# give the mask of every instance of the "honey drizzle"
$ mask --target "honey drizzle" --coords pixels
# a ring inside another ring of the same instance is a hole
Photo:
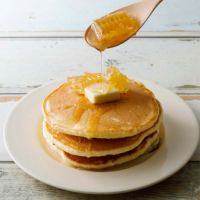
[[[101,63],[101,73],[103,76],[103,53],[104,52],[100,51]]]
[[[72,121],[76,123],[77,122],[79,121],[82,115],[85,111],[87,108],[88,104],[87,100],[83,97],[82,97],[75,106],[75,110],[72,115]]]
[[[88,136],[91,136],[92,133],[95,132],[96,128],[97,130],[97,125],[100,119],[100,117],[102,113],[98,108],[96,111],[92,110],[91,113],[91,114],[88,120],[87,127]]]
[[[106,108],[102,109],[101,110],[101,105],[99,105],[97,109],[97,106],[94,110],[94,108],[91,108],[91,113],[88,120],[87,127],[88,137],[91,137],[94,132],[96,132],[98,123],[99,123],[101,116],[105,113],[110,109],[110,106],[109,106],[105,109]]]

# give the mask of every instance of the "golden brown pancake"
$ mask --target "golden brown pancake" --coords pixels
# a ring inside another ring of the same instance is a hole
[[[61,155],[63,160],[62,161],[67,164],[70,164],[75,167],[87,169],[102,169],[110,167],[124,163],[133,160],[142,155],[149,152],[158,147],[159,141],[160,141],[160,137],[159,132],[156,132],[145,138],[141,144],[132,150],[131,150],[127,152],[116,155],[112,155],[97,157],[92,157],[88,158],[86,157],[73,155],[63,151],[48,141],[46,141],[50,144],[54,151],[56,151]]]
[[[120,100],[115,102],[99,104],[97,105],[90,103],[85,96],[77,93],[73,90],[69,82],[65,83],[55,90],[45,98],[43,105],[43,111],[45,120],[55,131],[77,136],[88,138],[122,138],[136,135],[152,127],[159,118],[160,111],[160,107],[152,92],[146,88],[143,84],[139,83],[133,81],[128,92],[122,96]]]
[[[141,133],[134,136],[124,138],[112,139],[98,139],[94,138],[92,139],[88,139],[83,137],[70,135],[67,134],[54,131],[48,124],[44,122],[43,125],[43,134],[46,140],[50,140],[50,142],[55,144],[58,147],[64,151],[75,155],[88,157],[97,156],[114,155],[128,151],[138,146],[144,139],[145,138],[150,135],[156,131],[159,131],[160,123],[160,119],[154,126],[147,130]]]

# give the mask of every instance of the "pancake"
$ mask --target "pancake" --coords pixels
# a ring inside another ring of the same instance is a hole
[[[161,109],[158,102],[151,91],[146,88],[143,84],[133,81],[131,82],[129,91],[125,94],[122,94],[120,100],[115,102],[99,104],[96,105],[89,102],[86,97],[75,92],[70,83],[68,81],[62,85],[51,93],[44,99],[43,106],[43,114],[46,122],[56,131],[66,134],[88,138],[104,138],[108,139],[115,138],[121,138],[133,136],[142,132],[152,127],[158,120]]]
[[[133,160],[146,153],[151,152],[151,151],[159,146],[160,138],[159,132],[155,132],[157,133],[152,134],[144,139],[142,143],[138,146],[132,150],[121,154],[115,155],[111,155],[99,157],[92,157],[88,158],[86,157],[73,155],[66,152],[55,146],[54,144],[50,143],[50,141],[46,140],[49,144],[52,149],[58,153],[59,153],[62,158],[62,162],[66,164],[69,164],[75,167],[87,169],[102,169],[106,168],[125,163],[126,162]]]
[[[110,155],[114,155],[129,151],[129,150],[133,149],[139,145],[146,137],[157,131],[159,131],[159,129],[161,122],[161,118],[154,126],[147,130],[141,133],[134,136],[124,138],[112,139],[95,139],[97,138],[90,139],[84,138],[82,137],[69,135],[67,134],[54,131],[48,124],[44,122],[43,125],[43,134],[44,138],[54,144],[58,147],[64,151],[74,155],[87,157],[100,156]]]

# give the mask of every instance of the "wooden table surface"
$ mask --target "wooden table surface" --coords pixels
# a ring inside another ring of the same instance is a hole
[[[92,20],[119,7],[135,2],[134,0],[87,0],[83,1],[79,0],[36,0],[32,1],[18,0],[0,0],[2,10],[0,12],[0,199],[57,199],[62,198],[74,200],[99,199],[183,199],[200,200],[200,144],[190,162],[177,173],[163,182],[143,190],[124,194],[99,196],[73,193],[57,189],[44,184],[32,178],[17,167],[8,155],[3,144],[3,128],[7,115],[21,97],[35,88],[53,80],[64,79],[69,76],[87,71],[98,71],[100,67],[100,56],[98,52],[88,46],[83,39],[83,31]],[[118,67],[125,73],[132,77],[139,77],[153,81],[171,90],[181,96],[194,112],[200,124],[200,8],[200,0],[164,0],[137,36],[120,46],[106,51],[104,55],[104,62],[105,66],[112,64]]]

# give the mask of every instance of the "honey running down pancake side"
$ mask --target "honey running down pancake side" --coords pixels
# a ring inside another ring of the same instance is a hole
[[[153,126],[159,118],[160,107],[152,92],[146,88],[143,84],[133,81],[131,82],[129,91],[125,94],[122,94],[121,99],[115,102],[99,104],[97,105],[90,103],[85,96],[77,93],[72,87],[69,81],[66,82],[47,96],[43,103],[43,113],[45,120],[55,131],[77,136],[88,138],[121,138],[133,136],[146,130]]]
[[[62,162],[65,164],[69,165],[69,164],[75,167],[86,169],[94,169],[98,170],[106,168],[125,163],[126,162],[133,160],[139,157],[140,156],[150,152],[159,146],[161,140],[159,132],[156,132],[145,138],[141,144],[132,150],[121,154],[114,155],[110,155],[98,157],[92,157],[88,158],[86,157],[73,155],[66,152],[55,146],[54,144],[50,143],[50,141],[46,140],[50,148],[58,154],[62,158]]]
[[[150,135],[154,132],[159,130],[162,121],[161,116],[154,126],[147,130],[141,133],[134,136],[124,138],[112,139],[98,139],[94,138],[92,139],[88,139],[83,137],[75,136],[57,132],[52,129],[47,123],[43,122],[43,135],[46,140],[48,140],[64,151],[74,155],[89,157],[97,156],[114,155],[122,153],[130,150],[133,149],[139,145],[144,139],[145,138]]]

